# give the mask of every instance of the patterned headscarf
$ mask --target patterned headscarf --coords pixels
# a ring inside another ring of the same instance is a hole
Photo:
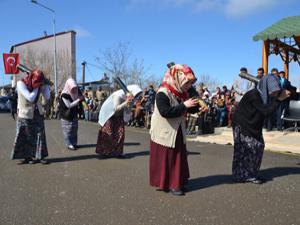
[[[76,81],[72,78],[68,78],[66,82],[63,90],[62,93],[65,93],[70,95],[73,101],[77,99],[78,97],[78,90]],[[75,92],[71,92],[71,91],[74,87],[75,89],[76,87]]]
[[[188,82],[191,81],[194,83],[197,80],[192,69],[188,66],[186,65],[176,64],[169,69],[168,69],[163,80],[162,87],[165,87],[177,97],[183,100],[187,98],[188,96],[188,92],[184,92],[181,87]]]
[[[22,80],[27,87],[27,88],[31,93],[33,89],[38,88],[41,86],[44,79],[44,75],[42,71],[40,70],[33,70],[30,74],[23,78]]]
[[[266,105],[268,103],[269,95],[274,92],[281,90],[278,79],[273,74],[270,74],[263,76],[260,80],[257,86],[257,90],[258,90],[262,99],[263,103],[264,104]]]

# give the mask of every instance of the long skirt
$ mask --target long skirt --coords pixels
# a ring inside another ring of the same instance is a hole
[[[73,145],[73,146],[77,145],[78,133],[78,120],[77,118],[72,121],[68,121],[63,119],[61,119],[61,123],[64,137],[64,141],[66,145]]]
[[[175,148],[166,147],[156,143],[151,140],[150,143],[150,185],[165,190],[174,189],[178,190],[183,188],[185,184],[187,184],[189,176],[189,169],[188,165],[187,156],[186,144],[183,143],[183,140],[181,128],[179,128],[176,139]]]
[[[100,155],[101,156],[110,157],[114,157],[119,156],[123,154],[123,149],[124,145],[125,135],[124,121],[123,116],[112,116],[104,125],[99,128],[97,143],[96,149],[96,153]]]
[[[12,152],[11,159],[22,159],[29,158],[42,159],[48,156],[48,153],[46,139],[44,121],[44,117],[39,114],[38,110],[35,110],[33,119],[26,119],[18,117],[16,127],[16,135]]]
[[[241,132],[241,126],[236,126],[233,131],[234,141],[234,152],[232,168],[233,178],[236,181],[244,181],[250,178],[257,178],[261,164],[264,150],[264,140],[262,134],[258,139],[248,136],[243,135]]]

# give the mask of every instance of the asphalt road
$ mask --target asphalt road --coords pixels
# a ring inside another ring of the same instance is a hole
[[[0,114],[0,225],[106,225],[138,225],[142,224],[151,225],[192,225],[196,224],[211,225],[251,225],[285,225],[300,224],[300,156],[265,152],[260,174],[269,181],[263,185],[245,184],[236,184],[231,181],[232,146],[225,146],[192,142],[188,142],[190,172],[191,177],[186,195],[182,197],[176,197],[168,193],[159,192],[149,185],[148,167],[149,153],[149,138],[148,131],[144,129],[127,128],[126,132],[125,149],[126,159],[98,159],[94,152],[97,136],[98,124],[81,121],[79,125],[79,144],[83,147],[74,152],[67,150],[64,145],[60,121],[56,120],[46,121],[46,131],[51,165],[17,165],[17,161],[9,160],[15,134],[15,123],[8,114]]]

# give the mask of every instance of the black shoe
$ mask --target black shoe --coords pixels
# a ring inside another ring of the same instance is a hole
[[[184,192],[183,191],[179,189],[180,190],[172,189],[170,191],[173,195],[178,196],[183,196],[184,194]]]
[[[112,158],[108,155],[103,155],[99,154],[98,157],[98,159],[102,160],[100,159],[105,159]]]
[[[167,192],[165,193],[169,192],[169,189],[165,189],[157,188],[156,191]]]
[[[20,165],[27,164],[29,164],[29,161],[32,159],[27,158],[25,159],[21,160],[17,163]]]
[[[121,155],[116,156],[116,158],[121,159],[125,159],[126,157],[127,156],[123,154]]]

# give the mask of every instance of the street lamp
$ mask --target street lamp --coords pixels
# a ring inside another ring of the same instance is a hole
[[[57,73],[56,56],[56,40],[55,23],[55,11],[52,9],[40,3],[36,0],[31,0],[31,2],[44,8],[53,13],[53,29],[54,45],[54,83],[55,91],[55,95],[56,97],[58,93],[57,88]]]

